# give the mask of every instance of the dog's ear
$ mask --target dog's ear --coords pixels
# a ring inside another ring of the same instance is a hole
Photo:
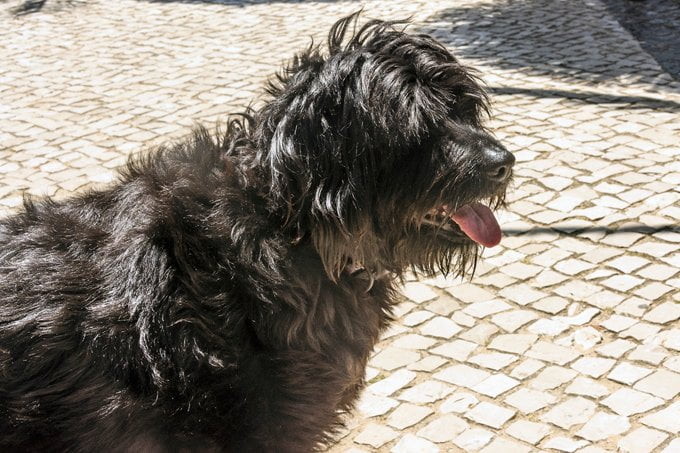
[[[357,250],[346,250],[352,246],[358,246],[357,240],[368,228],[367,220],[374,191],[376,168],[376,155],[373,151],[373,140],[358,116],[359,102],[345,86],[353,68],[352,55],[335,61],[344,67],[335,67],[315,48],[311,48],[298,55],[284,72],[270,85],[269,92],[274,98],[260,110],[257,122],[256,135],[259,164],[269,181],[270,196],[276,206],[284,210],[285,226],[295,228],[296,234],[309,233],[317,246],[329,276],[338,276],[351,256],[356,260]]]
[[[323,250],[322,259],[327,272],[332,276],[338,275],[344,267],[349,256],[357,255],[355,251],[347,249],[366,228],[366,213],[369,209],[370,197],[374,192],[370,187],[370,173],[375,165],[368,150],[360,151],[358,139],[350,139],[354,127],[347,123],[343,126],[341,103],[319,92],[313,99],[299,97],[277,111],[272,108],[266,120],[272,127],[266,132],[270,139],[260,141],[260,162],[269,180],[269,195],[277,206],[284,210],[284,227],[291,227],[299,234],[309,232],[318,250]]]
[[[360,55],[330,61],[315,47],[311,46],[305,52],[298,54],[286,68],[269,84],[268,92],[272,98],[258,113],[256,135],[259,163],[270,172],[272,196],[286,202],[293,214],[306,209],[321,217],[334,217],[344,229],[352,214],[347,211],[358,204],[356,186],[366,180],[365,176],[372,168],[371,156],[364,152],[367,139],[357,126],[358,101],[345,86]],[[338,45],[337,38],[332,40],[334,46]]]

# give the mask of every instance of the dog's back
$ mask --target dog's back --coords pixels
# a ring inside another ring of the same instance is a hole
[[[209,290],[210,281],[190,281],[198,275],[212,275],[200,267],[210,260],[200,254],[213,245],[196,233],[201,214],[198,204],[209,203],[201,186],[213,169],[218,150],[202,130],[194,136],[195,147],[185,146],[158,152],[131,165],[121,182],[108,190],[94,191],[66,201],[26,201],[21,212],[0,221],[0,445],[60,451],[78,445],[83,452],[101,445],[120,445],[122,451],[135,445],[151,445],[147,438],[161,435],[153,420],[156,385],[174,379],[169,375],[175,367],[163,335],[174,335],[166,319],[191,319],[191,307],[184,307],[184,318],[173,311],[181,309],[182,293],[201,286],[201,291]],[[188,259],[172,247],[192,247],[190,262],[176,263]],[[182,215],[191,209],[194,219]],[[131,420],[139,410],[145,414]],[[182,274],[182,267],[192,270]]]
[[[73,437],[86,426],[94,427],[99,421],[92,412],[105,412],[108,404],[113,409],[122,390],[106,377],[107,371],[114,370],[122,375],[132,370],[139,353],[130,323],[131,315],[123,290],[132,293],[142,288],[119,288],[141,282],[131,274],[141,271],[130,254],[139,252],[138,264],[148,266],[150,259],[144,256],[145,244],[134,244],[134,211],[128,211],[112,191],[94,193],[60,203],[51,201],[27,202],[21,212],[0,222],[0,445],[22,447],[30,446],[38,450],[60,450],[68,447],[60,441]],[[128,256],[114,256],[120,240],[129,241]],[[117,337],[115,351],[109,350],[113,337]],[[84,438],[83,448],[89,444]]]

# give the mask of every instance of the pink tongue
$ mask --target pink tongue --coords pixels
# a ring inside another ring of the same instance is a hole
[[[501,229],[492,211],[486,206],[479,203],[475,203],[464,206],[451,215],[451,219],[458,224],[462,231],[474,241],[486,247],[492,247],[498,245],[501,240]]]

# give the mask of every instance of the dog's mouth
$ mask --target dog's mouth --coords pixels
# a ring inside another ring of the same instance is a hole
[[[452,212],[446,205],[431,211],[427,214],[423,220],[423,224],[434,226],[441,232],[447,235],[453,235],[459,237],[466,237],[479,244],[486,247],[493,247],[500,243],[502,236],[501,228],[491,209],[482,203],[475,202],[463,206]]]

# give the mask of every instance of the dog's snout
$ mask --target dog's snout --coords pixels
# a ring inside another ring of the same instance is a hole
[[[515,158],[512,153],[501,147],[492,147],[484,150],[485,159],[486,163],[485,168],[485,175],[491,180],[495,182],[503,182],[510,177],[512,168],[515,162]]]

